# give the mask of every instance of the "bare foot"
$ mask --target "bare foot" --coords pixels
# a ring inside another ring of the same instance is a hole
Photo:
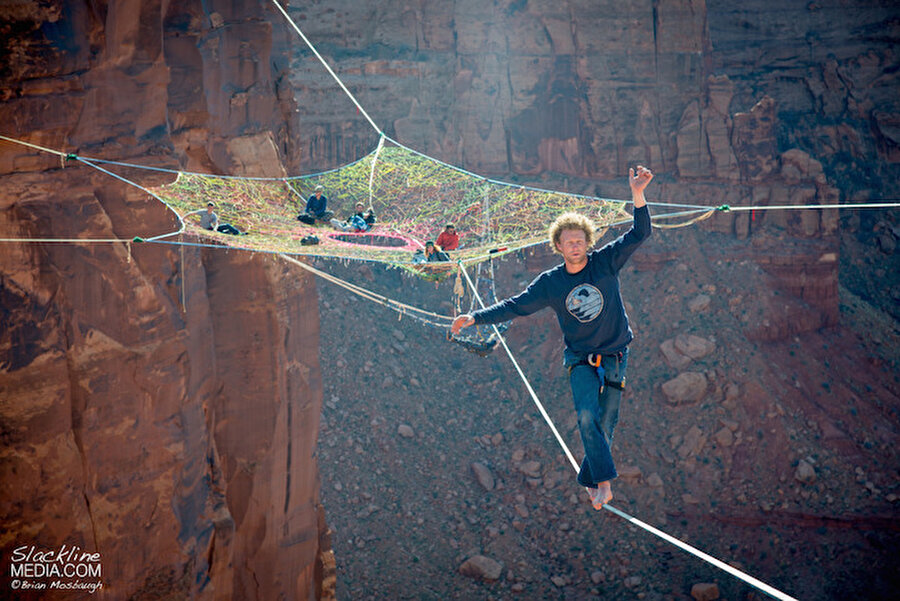
[[[611,487],[609,481],[598,483],[597,488],[586,488],[591,499],[592,505],[596,510],[600,510],[607,503],[612,499]]]

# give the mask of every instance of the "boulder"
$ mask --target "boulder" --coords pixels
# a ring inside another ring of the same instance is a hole
[[[706,444],[707,437],[697,425],[691,427],[685,435],[683,440],[677,451],[680,457],[684,459],[698,454]]]
[[[806,484],[810,484],[816,481],[817,477],[817,474],[814,467],[810,463],[805,460],[800,460],[797,466],[794,476],[797,481]]]
[[[674,340],[674,346],[677,351],[693,359],[699,359],[712,353],[716,347],[715,342],[698,336],[687,334],[679,334]]]
[[[640,481],[642,473],[638,466],[619,466],[617,470],[618,472],[619,478],[628,483],[636,483]]]
[[[734,442],[734,435],[731,429],[727,427],[723,427],[715,433],[714,437],[717,444],[721,447],[730,447]]]
[[[530,478],[541,478],[541,463],[533,460],[522,463],[518,468],[520,472]]]
[[[495,581],[499,579],[502,573],[502,565],[493,559],[482,555],[476,555],[471,557],[462,563],[458,570],[462,575],[478,579],[489,581]]]
[[[685,369],[691,362],[691,358],[676,350],[674,339],[668,339],[660,344],[660,350],[662,353],[667,364],[674,369]]]
[[[685,372],[662,384],[662,389],[669,402],[676,405],[700,401],[705,395],[707,390],[708,382],[705,374],[701,372]]]
[[[495,486],[495,480],[493,474],[487,466],[478,462],[472,462],[471,468],[476,477],[476,479],[483,488],[488,491],[493,490]]]
[[[716,583],[697,583],[692,586],[691,595],[696,601],[714,601],[719,599],[719,590]]]

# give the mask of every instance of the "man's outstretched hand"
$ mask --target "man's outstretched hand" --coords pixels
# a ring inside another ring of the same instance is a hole
[[[635,208],[644,206],[646,202],[644,198],[644,190],[653,178],[652,172],[648,169],[638,164],[636,172],[634,168],[629,168],[629,183],[632,193],[632,197]]]
[[[451,325],[451,333],[454,335],[458,335],[461,329],[470,326],[474,324],[474,318],[469,314],[463,314],[456,317]]]
[[[650,170],[638,164],[636,172],[634,168],[629,168],[629,182],[631,189],[635,192],[643,192],[654,176]]]

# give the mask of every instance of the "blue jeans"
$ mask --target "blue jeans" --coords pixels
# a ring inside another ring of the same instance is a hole
[[[564,364],[569,368],[570,380],[579,429],[585,453],[576,481],[583,486],[594,488],[598,483],[615,479],[617,474],[610,449],[614,429],[617,423],[627,364],[628,348],[616,355],[603,355],[601,365],[605,373],[605,382],[601,382],[596,369],[585,362],[586,356],[577,354],[567,349],[564,354]]]

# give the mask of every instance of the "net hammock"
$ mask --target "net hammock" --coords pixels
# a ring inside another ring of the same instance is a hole
[[[490,180],[423,155],[383,136],[375,150],[361,159],[337,169],[309,175],[277,179],[236,177],[180,172],[174,182],[151,189],[177,213],[184,224],[185,231],[219,244],[268,252],[373,261],[406,269],[431,280],[451,274],[457,261],[472,265],[546,241],[547,225],[563,211],[576,211],[591,217],[600,228],[629,218],[622,202],[538,189]],[[340,222],[352,215],[357,201],[374,210],[377,220],[371,230],[362,233],[341,231],[326,223],[308,225],[296,219],[317,186],[323,186],[329,209]],[[458,249],[448,251],[449,263],[423,263],[416,255],[450,223],[454,224],[460,239]],[[204,207],[213,201],[220,223],[230,223],[248,235],[233,236],[200,228],[200,215],[188,215]],[[317,244],[308,244],[311,235],[318,239]]]

